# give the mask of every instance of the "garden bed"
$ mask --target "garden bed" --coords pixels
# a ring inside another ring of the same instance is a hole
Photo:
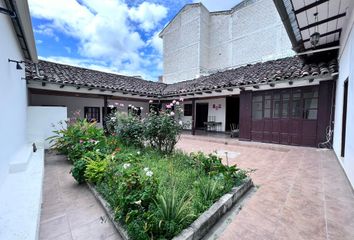
[[[252,180],[248,177],[241,186],[235,187],[228,193],[223,196],[216,202],[206,211],[201,215],[188,227],[175,237],[172,239],[177,240],[198,240],[205,236],[210,229],[215,225],[222,216],[234,206],[245,193],[254,186]],[[107,215],[113,224],[124,240],[130,240],[127,232],[121,224],[115,220],[114,212],[106,201],[95,188],[92,184],[88,183],[88,187],[101,205],[104,209]]]
[[[95,122],[90,123],[83,119],[72,119],[53,136],[54,146],[59,152],[65,154],[73,164],[71,173],[78,183],[83,183],[87,182],[105,208],[111,209],[108,214],[115,225],[124,237],[134,240],[157,239],[171,239],[179,235],[182,237],[188,235],[190,239],[199,239],[237,200],[253,183],[248,177],[247,171],[240,169],[235,165],[231,166],[223,164],[221,158],[214,154],[207,155],[201,152],[188,154],[173,149],[179,138],[182,126],[177,113],[181,111],[178,100],[166,105],[167,111],[152,112],[144,118],[138,117],[139,108],[130,105],[131,114],[115,113],[107,121],[107,128],[106,132],[96,126]]]

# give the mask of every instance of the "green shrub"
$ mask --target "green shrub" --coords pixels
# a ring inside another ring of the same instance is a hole
[[[153,201],[157,193],[158,188],[158,184],[153,172],[148,168],[141,165],[138,160],[135,162],[125,162],[118,164],[113,164],[108,170],[106,176],[106,183],[112,194],[109,198],[111,205],[115,210],[116,216],[119,220],[123,221],[127,224],[131,222],[134,218],[134,214],[142,213],[148,211],[150,205]]]
[[[79,160],[74,162],[73,166],[71,170],[71,173],[74,178],[79,184],[85,182],[85,173],[87,162],[85,160],[81,159]]]
[[[180,106],[173,103],[168,104],[169,108],[165,111],[162,111],[158,113],[154,112],[151,112],[144,121],[144,134],[145,138],[152,147],[161,151],[169,153],[173,151],[175,146],[179,139],[181,131],[183,128],[182,122],[178,119],[181,111]],[[173,105],[175,107],[174,111],[170,110]]]
[[[195,216],[192,212],[190,207],[191,203],[191,197],[187,198],[188,192],[185,193],[182,197],[178,199],[175,188],[173,188],[172,191],[165,191],[161,194],[157,196],[155,203],[156,207],[156,215],[158,226],[160,230],[166,238],[170,239],[180,231],[182,230],[181,227],[182,223],[186,222],[191,219]]]
[[[77,119],[70,122],[68,120],[66,128],[61,122],[60,125],[60,129],[53,131],[55,135],[49,138],[50,142],[53,143],[52,148],[54,148],[59,152],[68,156],[68,159],[74,162],[82,158],[82,157],[86,152],[91,151],[95,149],[99,146],[101,142],[105,140],[104,133],[102,129],[97,127],[95,122],[89,124],[86,119]]]
[[[127,145],[143,146],[144,137],[143,139],[144,126],[142,122],[137,115],[129,114],[118,112],[113,114],[107,122],[110,133],[115,135],[123,143]]]
[[[104,159],[106,160],[96,161],[92,160],[87,162],[86,169],[84,175],[84,176],[87,181],[95,184],[101,182],[103,178],[109,163],[108,160]]]

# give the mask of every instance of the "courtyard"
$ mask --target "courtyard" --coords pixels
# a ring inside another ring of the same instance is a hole
[[[187,152],[202,151],[206,153],[217,151],[218,155],[224,158],[224,164],[235,164],[244,169],[253,169],[251,176],[255,185],[253,192],[242,203],[241,209],[236,215],[228,216],[207,235],[207,239],[344,239],[354,239],[354,202],[352,190],[332,150],[301,147],[296,147],[248,142],[240,142],[234,139],[222,138],[213,138],[209,136],[194,136],[183,134],[176,147]],[[40,227],[40,239],[121,239],[108,219],[104,211],[86,187],[77,184],[70,174],[71,165],[64,156],[47,153],[45,163],[44,193]]]

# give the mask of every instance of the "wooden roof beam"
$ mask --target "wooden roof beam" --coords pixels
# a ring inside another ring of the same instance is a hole
[[[325,23],[341,18],[347,15],[346,14],[345,12],[340,14],[339,14],[326,19],[320,20],[322,21],[315,22],[306,26],[303,27],[298,30],[302,31],[306,30],[308,29],[322,24]]]
[[[316,1],[303,7],[293,11],[295,12],[293,13],[298,14],[305,11],[317,6],[321,4],[330,1],[328,0],[319,0],[317,1]]]

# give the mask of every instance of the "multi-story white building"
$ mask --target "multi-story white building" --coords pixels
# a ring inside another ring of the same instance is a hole
[[[274,4],[272,0],[245,0],[230,10],[214,12],[210,12],[202,3],[187,4],[181,10],[161,32],[160,36],[163,40],[163,66],[164,70],[163,77],[163,82],[170,83],[191,79],[218,71],[252,63],[266,61],[294,55],[290,41]]]

